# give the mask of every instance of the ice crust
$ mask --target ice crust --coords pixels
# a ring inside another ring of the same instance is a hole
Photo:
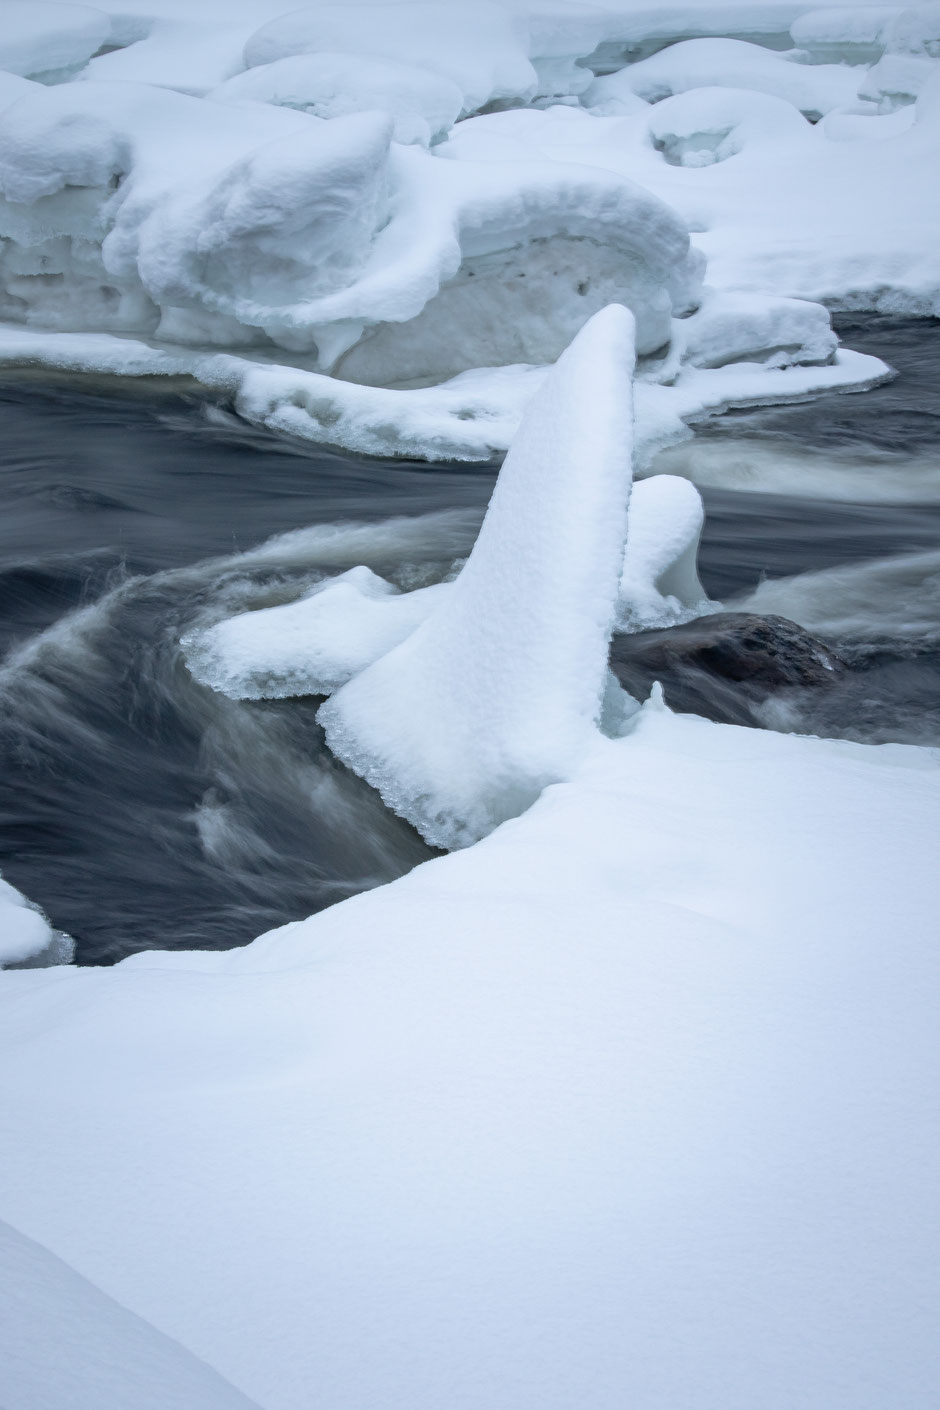
[[[607,677],[607,652],[626,537],[626,518],[632,477],[634,320],[622,306],[610,306],[588,322],[558,362],[530,404],[502,468],[480,535],[464,568],[444,600],[407,639],[331,697],[318,713],[331,749],[378,789],[390,807],[413,822],[431,843],[448,847],[467,845],[529,806],[545,786],[567,776],[583,755],[599,720]]]

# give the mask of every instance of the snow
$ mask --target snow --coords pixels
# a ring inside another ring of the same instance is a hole
[[[936,1047],[935,842],[940,783],[935,752],[894,746],[875,748],[727,727],[646,708],[626,739],[595,739],[576,774],[480,844],[416,869],[410,876],[228,953],[143,954],[112,969],[6,973],[0,986],[0,1209],[6,1218],[271,1410],[377,1404],[420,1410],[515,1410],[523,1406],[721,1410],[866,1410],[930,1404],[936,1382]]]
[[[853,100],[857,94],[859,74],[847,66],[818,64],[806,65],[791,61],[760,46],[735,39],[703,38],[682,41],[624,70],[624,80],[635,94],[651,102],[691,89],[717,87],[750,89],[783,99],[807,114],[819,115]]]
[[[108,1406],[129,1410],[197,1410],[258,1410],[257,1406],[188,1352],[103,1293],[43,1247],[0,1220],[0,1359],[3,1365],[4,1403],[14,1410],[84,1410]]]
[[[295,108],[326,120],[360,111],[381,110],[393,120],[393,139],[404,144],[415,142],[427,146],[431,140],[445,135],[460,113],[463,95],[453,81],[410,64],[343,53],[318,52],[287,57],[237,74],[207,95],[214,101],[229,102],[257,101]]]
[[[109,17],[100,9],[72,3],[51,3],[47,0],[4,0],[0,33],[0,69],[28,77],[52,75],[81,66],[108,40],[111,27]]]
[[[533,97],[537,86],[535,71],[529,62],[522,36],[503,7],[484,0],[474,0],[473,5],[441,5],[429,0],[405,0],[392,6],[381,4],[324,4],[283,14],[259,29],[245,45],[245,60],[249,68],[299,54],[333,51],[413,64],[449,79],[461,90],[463,112],[471,112],[494,100]]]
[[[626,535],[626,517],[632,474],[632,378],[635,321],[621,306],[610,306],[589,321],[546,378],[528,408],[502,468],[481,532],[466,564],[446,598],[412,635],[331,697],[318,713],[330,748],[378,789],[389,806],[413,823],[434,845],[467,845],[530,805],[545,786],[566,776],[584,753],[598,720],[607,679],[607,652]]]
[[[244,612],[182,638],[189,670],[203,683],[234,698],[278,698],[308,694],[329,694],[406,638],[438,604],[447,586],[439,584],[403,593],[362,565],[318,584],[295,602]]]
[[[0,966],[27,960],[47,949],[53,941],[53,931],[38,908],[32,906],[20,892],[0,878]]]
[[[705,515],[700,493],[688,479],[659,473],[634,484],[629,510],[627,539],[615,621],[619,631],[634,631],[670,626],[714,610],[697,576],[697,553]]]

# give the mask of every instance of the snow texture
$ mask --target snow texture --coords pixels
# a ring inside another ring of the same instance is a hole
[[[0,878],[0,967],[30,959],[47,950],[54,940],[54,933],[38,908],[33,906],[19,891]]]
[[[0,1361],[3,1367],[3,1404],[11,1410],[132,1410],[258,1410],[257,1406],[186,1350],[110,1298],[43,1247],[0,1220]]]
[[[626,517],[632,476],[634,320],[621,306],[611,306],[591,319],[553,369],[530,404],[502,468],[480,535],[462,572],[442,603],[411,636],[331,697],[318,714],[331,749],[379,790],[389,807],[414,823],[431,843],[449,847],[467,845],[529,806],[545,786],[567,776],[582,756],[598,723],[607,677],[607,652],[626,537]]]
[[[0,25],[0,69],[27,77],[58,77],[83,65],[109,39],[111,28],[109,17],[99,9],[80,4],[52,3],[47,0],[4,0]]]
[[[319,584],[297,601],[238,614],[182,638],[188,667],[199,681],[233,698],[252,699],[329,694],[402,641],[434,610],[448,590],[445,583],[403,593],[362,565]]]
[[[940,1368],[936,1333],[937,1045],[936,847],[940,778],[935,750],[859,745],[735,728],[646,708],[625,739],[595,739],[577,774],[478,845],[419,867],[407,877],[229,952],[142,954],[113,968],[4,973],[0,987],[0,1212],[122,1304],[192,1351],[268,1410],[342,1410],[365,1405],[451,1409],[644,1410],[873,1410],[931,1405]]]

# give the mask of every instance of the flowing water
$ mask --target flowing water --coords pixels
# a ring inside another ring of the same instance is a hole
[[[260,433],[186,390],[5,373],[0,389],[0,767],[0,871],[75,939],[79,963],[107,963],[145,947],[225,948],[402,873],[434,852],[324,749],[313,700],[237,703],[198,686],[186,672],[177,642],[199,619],[291,597],[322,577],[362,562],[406,588],[441,579],[471,548],[498,468],[360,459]],[[871,318],[841,328],[847,344],[884,355],[903,375],[871,393],[721,418],[655,467],[688,475],[702,486],[708,512],[700,563],[707,591],[736,607],[790,616],[832,642],[854,668],[835,691],[798,693],[770,703],[766,725],[878,741],[937,742],[940,734],[940,337],[933,323]]]

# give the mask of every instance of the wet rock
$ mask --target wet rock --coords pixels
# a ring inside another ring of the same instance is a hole
[[[643,700],[655,680],[661,681],[667,706],[675,710],[700,714],[719,722],[755,725],[763,722],[755,710],[772,694],[797,688],[823,688],[845,674],[846,666],[832,649],[789,619],[745,613],[718,613],[672,628],[614,636],[611,647],[611,667],[624,689]]]

